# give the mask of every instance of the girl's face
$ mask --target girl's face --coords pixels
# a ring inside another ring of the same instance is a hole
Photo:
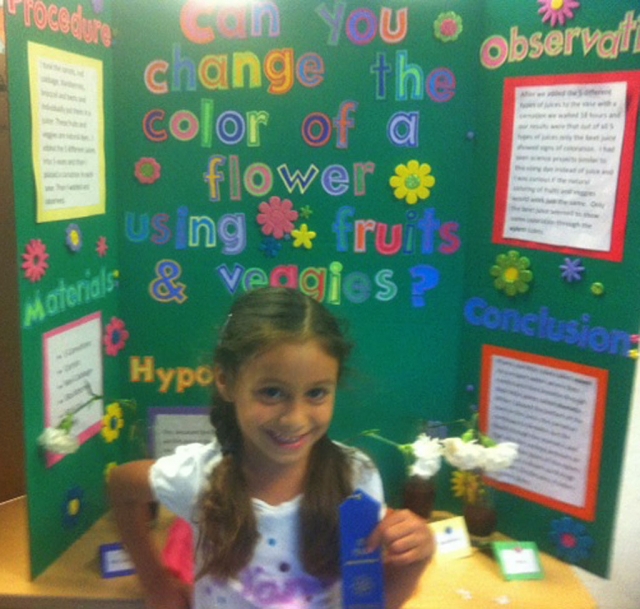
[[[327,353],[316,340],[311,340],[301,343],[293,342],[279,345],[251,359],[241,366],[236,378],[231,382],[224,373],[218,374],[216,384],[223,398],[235,404],[236,414],[243,437],[245,463],[251,467],[265,468],[298,466],[305,467],[312,447],[327,431],[332,420],[339,370],[339,362]]]

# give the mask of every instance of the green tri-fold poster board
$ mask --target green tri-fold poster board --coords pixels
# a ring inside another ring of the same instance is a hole
[[[639,95],[640,17],[633,2],[508,2],[504,0],[383,3],[372,1],[301,2],[282,0],[229,4],[180,0],[17,2],[5,1],[18,260],[28,495],[34,576],[41,572],[106,510],[105,480],[111,465],[139,456],[141,438],[156,447],[193,414],[201,422],[209,400],[210,358],[216,334],[234,297],[260,285],[286,285],[307,292],[347,321],[356,346],[351,371],[340,394],[332,436],[370,451],[381,469],[390,504],[399,504],[405,465],[399,453],[357,435],[375,427],[398,442],[410,442],[427,422],[466,418],[474,405],[491,434],[521,443],[521,455],[513,471],[496,481],[501,530],[602,575],[607,572],[636,355],[638,235],[637,107]],[[46,426],[57,426],[74,405],[80,450],[61,459],[43,454],[36,441]],[[445,467],[438,478],[438,505],[453,510],[461,507],[450,491]],[[576,553],[557,542],[559,527],[577,541]],[[114,409],[117,400],[135,400],[137,408]]]

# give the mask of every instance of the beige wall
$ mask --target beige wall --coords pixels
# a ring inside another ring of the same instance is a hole
[[[640,407],[640,374],[636,370],[634,397],[628,432],[623,473],[621,480],[620,500],[614,537],[610,579],[602,579],[578,568],[578,574],[597,600],[599,609],[638,609],[640,605],[640,541],[640,519],[637,514],[640,503]]]
[[[23,444],[22,380],[19,337],[20,319],[19,315],[16,234],[15,227],[8,102],[6,68],[6,55],[0,52],[0,279],[0,373],[0,502],[25,494],[25,470]]]

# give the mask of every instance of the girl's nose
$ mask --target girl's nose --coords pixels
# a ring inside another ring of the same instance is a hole
[[[303,427],[305,419],[305,408],[302,399],[292,398],[285,406],[279,417],[279,423],[284,426],[292,430],[299,429]]]

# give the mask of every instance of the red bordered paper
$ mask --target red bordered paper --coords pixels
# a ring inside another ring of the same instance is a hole
[[[635,147],[637,118],[640,95],[640,72],[635,71],[605,73],[526,77],[505,79],[503,95],[503,107],[496,194],[495,219],[493,233],[494,243],[606,260],[617,262],[622,262]],[[514,136],[515,100],[516,89],[522,87],[547,87],[555,85],[584,85],[623,82],[627,82],[627,95],[625,131],[622,147],[617,186],[610,247],[607,251],[552,245],[531,240],[524,240],[504,237],[506,219]]]
[[[523,388],[518,387],[517,378],[519,374],[527,375],[527,368],[531,369],[531,378],[540,370],[541,378],[547,376],[548,383],[538,383],[532,390],[530,417],[527,416],[519,438],[507,438],[521,444],[521,453],[517,460],[528,460],[528,464],[516,461],[512,468],[514,473],[521,464],[523,472],[537,460],[534,469],[546,464],[550,471],[563,463],[568,452],[563,457],[549,457],[557,446],[562,453],[562,443],[575,441],[576,431],[580,429],[582,443],[575,455],[577,460],[570,464],[584,473],[585,479],[582,499],[578,501],[563,501],[558,499],[558,489],[562,490],[562,484],[559,478],[549,484],[548,489],[540,488],[540,479],[536,479],[534,483],[508,483],[491,478],[486,481],[492,486],[567,514],[589,521],[595,520],[608,380],[608,371],[571,362],[493,346],[484,345],[482,355],[482,381],[479,416],[481,429],[491,436],[501,439],[495,430],[501,426],[501,421],[491,409],[501,412],[497,397],[492,405],[494,366],[498,357],[513,364],[513,382],[505,382],[501,388],[503,393],[502,402],[512,400],[515,405],[519,399],[527,402],[525,385],[532,380],[523,382]],[[586,404],[572,409],[567,407],[567,426],[566,439],[561,439],[562,421],[559,417],[568,404],[559,399],[555,414],[556,427],[553,423],[554,411],[552,392],[542,391],[556,381],[555,376],[558,380],[559,394],[565,391],[566,396],[572,396],[571,390],[562,390],[562,383],[582,383],[591,385],[593,395],[591,404]],[[504,409],[503,422],[516,428],[523,423],[506,422],[507,418],[517,418],[517,407]],[[589,419],[585,418],[581,430],[580,422],[570,418],[584,416],[581,412],[588,412],[591,407]],[[545,407],[552,415],[539,412]],[[537,443],[540,450],[534,450]],[[586,453],[579,458],[582,450]],[[525,453],[532,453],[531,458]]]

